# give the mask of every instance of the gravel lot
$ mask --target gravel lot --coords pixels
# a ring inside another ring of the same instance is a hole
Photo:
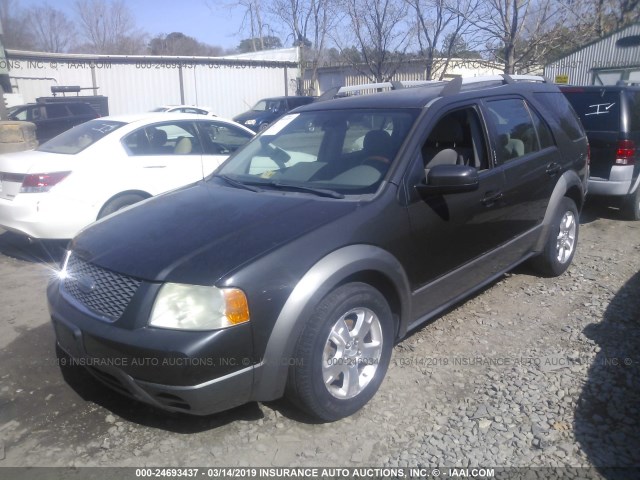
[[[265,404],[250,404],[216,416],[200,417],[167,414],[115,394],[78,369],[59,368],[56,361],[53,332],[49,324],[44,289],[60,247],[29,245],[6,231],[0,239],[0,466],[459,466],[482,467],[519,466],[640,466],[640,223],[621,221],[616,210],[588,206],[582,217],[581,239],[573,267],[560,278],[538,278],[523,266],[418,331],[396,346],[387,378],[370,404],[354,416],[332,424],[315,424],[301,416],[284,401]]]

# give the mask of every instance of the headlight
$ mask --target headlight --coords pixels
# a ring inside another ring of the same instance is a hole
[[[254,125],[256,124],[256,120],[254,119],[250,119],[252,120],[247,120],[245,123],[245,125]]]
[[[224,328],[246,322],[250,320],[247,300],[243,291],[235,288],[220,289],[213,287],[167,283],[161,287],[151,313],[150,325],[161,328],[191,330],[211,330]]]

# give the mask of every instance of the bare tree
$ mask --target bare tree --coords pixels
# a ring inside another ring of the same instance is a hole
[[[0,0],[0,21],[3,27],[3,38],[5,48],[25,50],[33,50],[35,47],[35,41],[28,26],[28,18],[26,12],[19,7],[16,1],[12,0]]]
[[[477,0],[405,0],[415,13],[418,29],[418,41],[420,48],[420,54],[425,60],[425,75],[427,80],[431,80],[436,74],[441,80],[446,73],[451,57],[459,40],[461,40],[469,24],[467,18],[476,7]],[[436,65],[435,60],[437,56],[443,60]]]
[[[145,51],[145,34],[137,29],[132,14],[123,0],[77,0],[75,5],[79,19],[80,31],[87,43],[79,48],[83,50],[89,50],[93,53],[106,54],[130,54],[141,53]]]
[[[334,38],[344,58],[351,64],[354,69],[372,81],[378,82],[390,80],[404,61],[411,37],[412,31],[406,20],[407,12],[407,4],[402,0],[348,0],[343,3],[349,23],[344,30],[352,32],[352,37],[348,40]],[[355,45],[355,49],[349,48]]]
[[[509,74],[519,71],[526,72],[540,63],[550,51],[560,45],[560,37],[557,27],[562,25],[566,16],[566,11],[560,3],[555,0],[483,0],[475,10],[466,15],[467,20],[473,25],[476,34],[485,39],[487,48],[495,56],[496,60],[504,64],[504,72]]]
[[[76,34],[74,23],[68,18],[64,12],[54,8],[48,4],[40,4],[42,5],[31,7],[28,11],[28,17],[31,28],[35,38],[35,45],[38,50],[47,52],[60,53],[66,51],[71,44]]]
[[[308,62],[311,66],[311,89],[315,89],[317,81],[317,72],[329,30],[335,25],[336,15],[336,2],[332,0],[272,0],[270,12],[273,17],[277,19],[285,25],[289,35],[293,37],[295,45],[299,47],[300,56],[299,61],[300,66],[299,93],[313,93],[311,92],[302,92],[302,80],[304,76],[304,70]]]
[[[234,9],[241,9],[243,12],[243,17],[238,34],[244,33],[248,33],[252,52],[268,49],[268,45],[265,45],[265,37],[271,36],[268,26],[263,21],[265,7],[263,6],[264,0],[237,0],[226,5],[227,8]],[[214,2],[204,1],[213,14],[216,14],[216,10],[220,8],[219,2]]]

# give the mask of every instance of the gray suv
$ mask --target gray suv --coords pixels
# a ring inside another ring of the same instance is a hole
[[[590,176],[588,186],[590,195],[614,198],[619,204],[624,215],[631,220],[640,220],[640,86],[571,86],[560,88],[578,114],[588,136],[591,153]]]
[[[580,210],[584,199],[588,165],[586,136],[567,100],[554,85],[540,81],[518,81],[506,76],[465,85],[460,79],[400,90],[313,103],[290,112],[236,153],[205,180],[146,201],[94,223],[72,241],[58,277],[48,286],[48,301],[58,346],[112,389],[163,409],[194,414],[210,414],[251,401],[268,401],[286,395],[308,414],[328,422],[355,413],[375,394],[386,373],[394,345],[413,330],[480,289],[523,261],[531,260],[543,275],[560,275],[569,267],[577,247]]]

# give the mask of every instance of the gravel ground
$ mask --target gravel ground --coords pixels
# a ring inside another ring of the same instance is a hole
[[[620,221],[617,211],[590,207],[583,214],[579,249],[570,271],[558,278],[539,278],[523,266],[416,332],[396,346],[387,378],[370,404],[354,416],[332,424],[314,424],[283,401],[248,405],[211,417],[193,417],[163,413],[120,396],[103,387],[80,369],[61,369],[56,365],[53,335],[47,317],[44,290],[49,272],[48,253],[38,246],[28,246],[9,233],[0,236],[0,466],[385,466],[527,467],[640,466],[640,223]]]

